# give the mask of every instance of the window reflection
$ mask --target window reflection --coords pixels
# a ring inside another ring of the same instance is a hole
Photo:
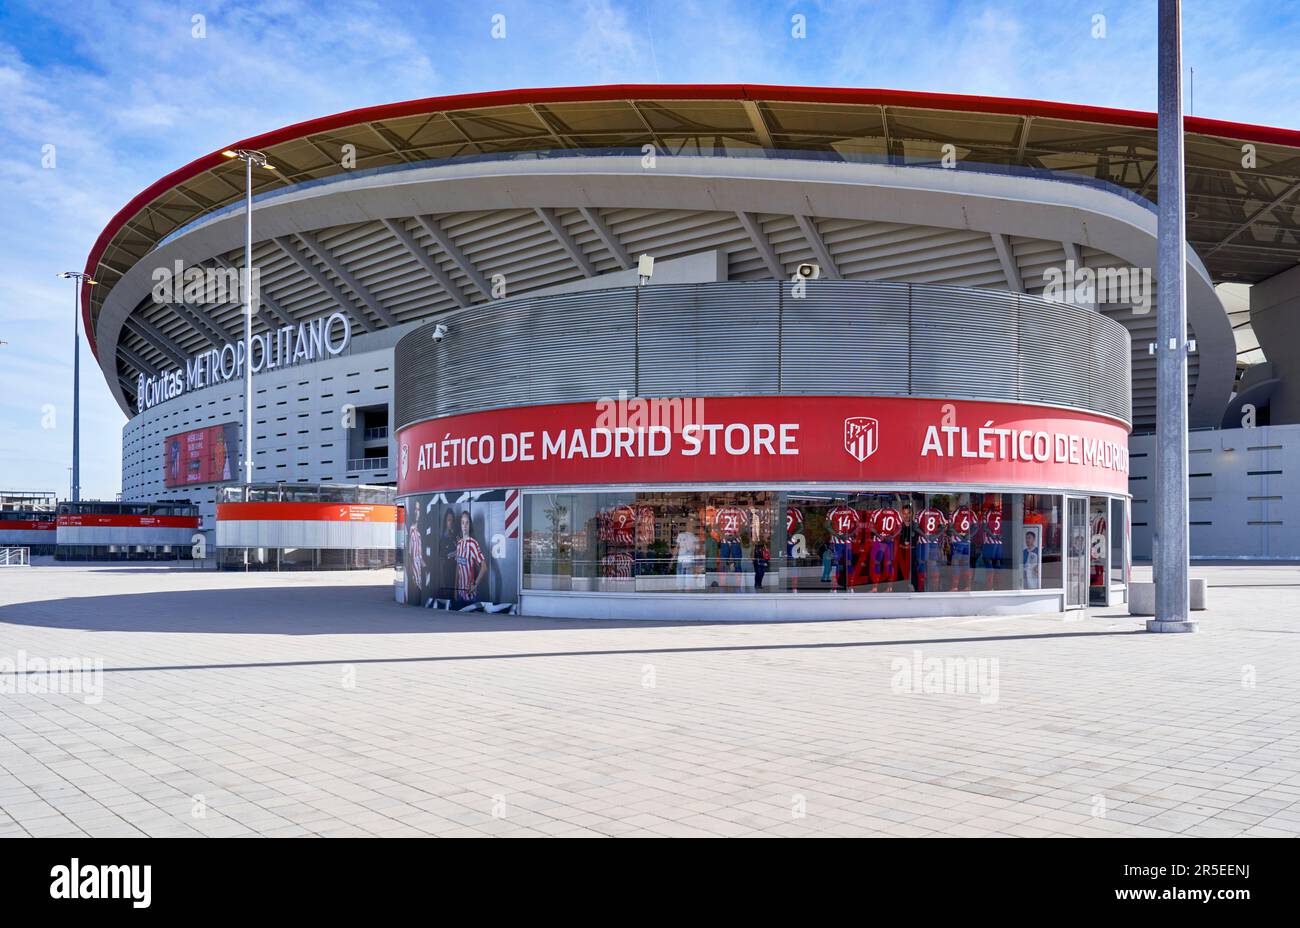
[[[523,506],[524,584],[528,589],[609,592],[753,593],[810,592],[848,594],[1004,591],[1031,589],[1059,590],[1062,586],[1061,497],[1052,494],[875,492],[812,489],[783,491],[729,489],[709,491],[578,493],[526,493]]]
[[[1126,574],[1128,555],[1126,547],[1129,531],[1124,499],[1110,499],[1111,518],[1110,529],[1111,555],[1110,560],[1110,583],[1123,584],[1127,582]]]

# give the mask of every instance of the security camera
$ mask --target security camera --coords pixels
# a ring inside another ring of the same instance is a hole
[[[808,262],[799,264],[796,269],[795,276],[800,278],[817,280],[820,276],[820,267],[815,263]]]
[[[448,327],[444,324],[440,323],[435,325],[432,336],[435,342],[440,342],[445,339],[448,333]]]

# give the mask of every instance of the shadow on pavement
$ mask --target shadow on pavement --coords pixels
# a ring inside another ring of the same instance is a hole
[[[322,586],[306,584],[292,586],[155,591],[32,601],[0,607],[0,624],[100,632],[290,635],[414,634],[670,627],[754,627],[745,623],[688,620],[609,620],[533,618],[479,612],[457,613],[404,606],[393,601],[391,582],[372,585]],[[1128,633],[1114,630],[1062,630],[1008,637],[1059,638]],[[764,621],[761,625],[787,627],[805,623]],[[973,636],[957,640],[982,641]]]
[[[73,598],[17,604],[0,608],[0,622],[14,625],[110,632],[301,635],[413,634],[669,627],[706,625],[736,627],[736,623],[665,622],[547,619],[416,609],[392,601],[390,584],[369,586],[266,588],[170,591]],[[723,643],[697,646],[535,651],[417,656],[123,666],[105,668],[105,672],[277,668],[348,664],[388,664],[484,661],[591,656],[792,651],[995,643],[1019,640],[1055,640],[1146,634],[1141,627],[1124,629],[1069,630],[1061,629],[993,635],[941,635],[871,640],[764,643]],[[801,623],[762,623],[794,626]]]
[[[1007,641],[1145,635],[1145,629],[1029,634],[1014,634],[999,636],[944,637],[863,641],[786,643],[770,644],[728,644],[713,646],[658,647],[520,652],[489,654],[462,654],[385,658],[346,658],[291,661],[239,662],[105,667],[103,673],[118,673],[189,670],[259,669],[372,664],[413,664],[613,656],[801,651],[832,649],[889,648],[939,645],[943,644],[1002,643]]]
[[[669,622],[618,622],[533,619],[483,613],[457,613],[404,606],[394,602],[391,580],[382,584],[337,586],[304,584],[291,586],[159,591],[51,599],[0,606],[0,623],[99,632],[304,635],[424,633],[627,626],[640,627],[683,623]]]

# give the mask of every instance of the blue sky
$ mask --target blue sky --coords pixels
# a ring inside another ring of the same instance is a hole
[[[121,206],[160,176],[236,139],[316,116],[367,105],[441,94],[522,87],[629,82],[743,82],[874,87],[1015,96],[1144,109],[1155,107],[1155,2],[725,2],[414,2],[183,2],[0,2],[0,341],[0,463],[0,486],[67,491],[71,435],[72,286],[54,275],[81,267],[100,229]],[[1299,3],[1206,1],[1185,3],[1185,60],[1196,69],[1197,115],[1300,128]],[[124,421],[83,341],[82,374],[82,485],[84,497],[113,498],[120,488],[120,430]],[[792,16],[806,16],[806,39],[792,38]],[[491,38],[493,15],[505,15],[506,38]],[[194,14],[205,16],[206,37],[192,37]],[[55,145],[55,167],[42,167],[43,145]],[[1092,37],[1095,14],[1105,15],[1105,38]]]

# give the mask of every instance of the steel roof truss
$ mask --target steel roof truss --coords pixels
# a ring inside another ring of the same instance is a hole
[[[419,244],[400,220],[390,219],[380,220],[387,230],[403,245],[406,250],[435,280],[461,309],[470,305],[469,301],[442,268]]]
[[[286,254],[298,264],[337,305],[340,310],[348,312],[368,333],[375,330],[374,325],[366,316],[320,269],[316,267],[306,255],[302,253],[288,236],[277,236],[272,239]]]

